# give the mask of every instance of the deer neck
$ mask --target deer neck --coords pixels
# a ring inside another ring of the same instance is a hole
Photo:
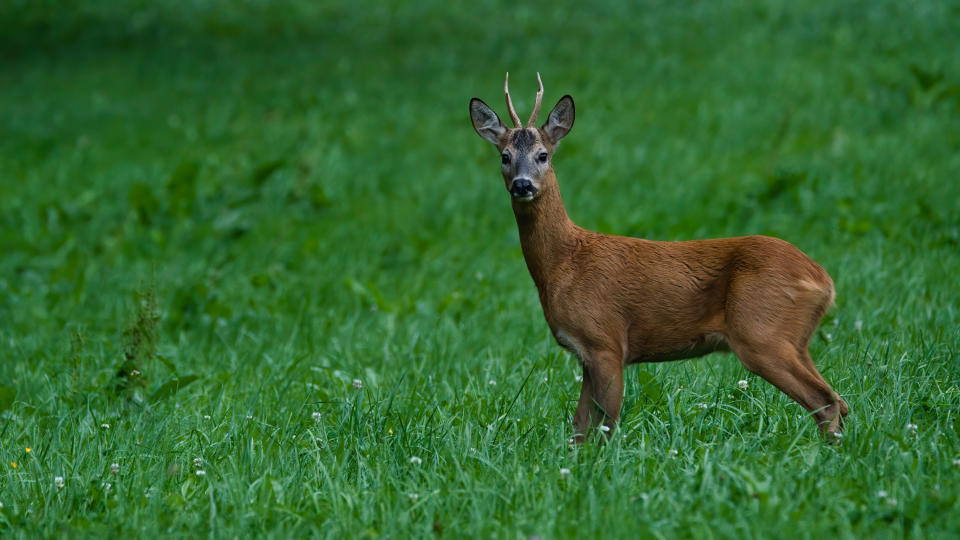
[[[518,226],[520,242],[527,266],[542,298],[558,265],[572,254],[578,243],[578,227],[569,219],[562,201],[554,172],[552,166],[548,171],[539,196],[528,203],[513,201],[513,208]]]

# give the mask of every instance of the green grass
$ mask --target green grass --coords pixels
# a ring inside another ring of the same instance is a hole
[[[652,2],[629,8],[624,2],[475,3],[470,11],[442,1],[372,3],[177,1],[69,2],[12,0],[0,8],[0,536],[209,536],[446,537],[956,537],[960,529],[960,308],[957,285],[960,272],[960,6],[950,2]],[[576,99],[578,119],[554,160],[569,213],[578,224],[599,231],[675,240],[761,233],[785,237],[821,263],[835,279],[839,298],[811,346],[822,373],[852,407],[843,444],[827,446],[801,408],[728,356],[629,368],[622,426],[607,445],[568,449],[569,425],[579,390],[577,362],[553,343],[523,261],[496,154],[469,126],[468,99],[480,96],[505,116],[500,87],[507,70],[521,117],[529,113],[539,70],[546,84],[545,109],[567,92]]]

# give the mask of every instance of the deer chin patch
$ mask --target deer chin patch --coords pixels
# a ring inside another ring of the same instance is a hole
[[[532,201],[535,197],[535,194],[525,194],[527,195],[517,196],[513,196],[512,194],[512,198],[514,201],[523,202],[528,202]]]

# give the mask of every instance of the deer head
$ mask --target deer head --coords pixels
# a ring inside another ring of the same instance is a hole
[[[470,100],[470,114],[473,127],[480,136],[497,147],[501,155],[501,169],[506,187],[515,202],[532,202],[544,188],[550,187],[557,182],[552,172],[551,160],[558,143],[572,128],[575,116],[573,99],[568,94],[561,98],[551,112],[546,122],[539,128],[535,127],[543,95],[543,85],[538,72],[539,89],[533,111],[525,127],[521,123],[510,98],[507,72],[504,88],[506,102],[514,127],[507,128],[492,109],[477,97]]]

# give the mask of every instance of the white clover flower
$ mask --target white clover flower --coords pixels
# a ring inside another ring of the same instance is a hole
[[[115,475],[119,473],[119,467],[120,467],[118,463],[112,463],[111,466],[111,474]]]
[[[419,496],[417,493],[410,492],[412,493],[408,493],[408,497],[411,503],[415,503],[418,500]]]
[[[320,412],[313,412],[311,416],[315,421],[320,422],[322,417],[322,413]]]
[[[195,471],[196,476],[205,476],[206,473],[205,470],[200,469]]]
[[[877,493],[877,497],[882,499],[886,498],[888,494],[887,491],[883,490],[879,490]]]
[[[739,380],[737,384],[739,388],[739,389],[744,391],[748,389],[749,384],[747,380]]]
[[[55,476],[54,481],[55,485],[58,490],[63,489],[64,485],[64,478],[61,476]]]
[[[246,419],[250,420],[254,418],[253,417],[252,415],[246,415]]]
[[[575,381],[578,382],[582,382],[583,378],[582,375],[575,375]]]
[[[209,415],[203,415],[203,418],[206,420],[210,420],[211,418],[211,416]]]
[[[358,390],[362,389],[363,385],[361,380],[359,379],[353,379],[352,384],[353,388]]]
[[[569,468],[561,468],[559,472],[560,472],[561,477],[565,477],[569,475],[571,471],[570,470]]]
[[[544,377],[543,381],[546,383],[547,381],[548,383],[548,377]]]
[[[862,330],[863,324],[862,320],[856,320],[854,323],[854,328],[856,332],[861,332]]]
[[[203,463],[203,459],[198,457],[193,459],[193,463],[195,467],[196,468],[201,468]]]
[[[422,459],[420,457],[416,456],[412,456],[409,461],[410,463],[415,465],[419,465],[422,463]]]
[[[907,425],[906,423],[906,428],[910,433],[912,435],[916,435],[917,433],[918,426],[916,424],[912,423],[908,423]]]
[[[108,429],[110,428],[110,424],[108,423],[102,423],[100,427],[104,429]]]
[[[600,431],[604,432],[608,432],[610,431],[610,427],[606,425],[603,425],[599,426]]]
[[[958,459],[953,459],[952,463],[954,467],[960,468],[960,458],[956,458]]]
[[[668,452],[671,457],[676,457],[678,454],[679,453],[677,449],[670,449],[669,452]]]
[[[105,492],[109,492],[112,486],[112,484],[108,482],[102,482],[101,485]]]
[[[141,373],[139,370],[135,369],[130,372],[130,375],[133,377],[139,376]]]
[[[1,510],[4,506],[2,502],[0,502],[0,508]]]
[[[699,409],[704,410],[708,408],[709,407],[708,404],[704,403],[699,403],[697,406]]]
[[[495,380],[491,380],[487,383],[491,386],[495,386],[497,384]]]

